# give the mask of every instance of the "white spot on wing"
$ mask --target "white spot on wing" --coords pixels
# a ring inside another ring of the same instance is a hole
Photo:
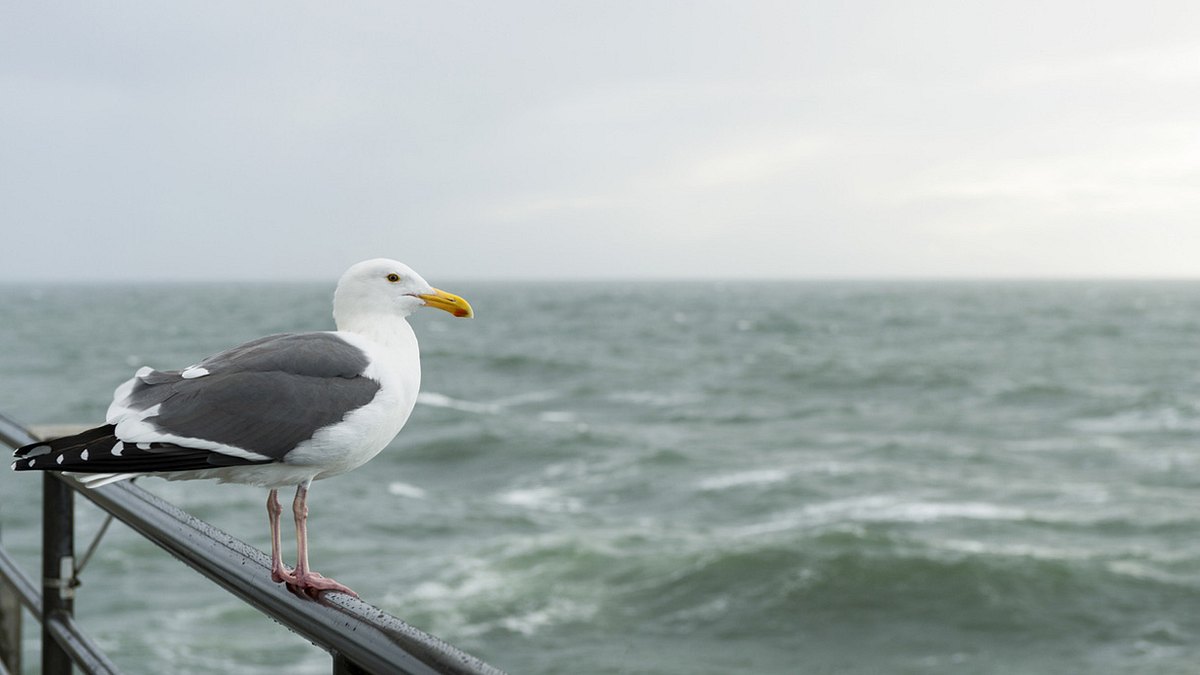
[[[203,367],[195,366],[191,366],[182,371],[181,377],[185,379],[192,379],[202,377],[208,375],[209,371]]]
[[[64,460],[64,456],[63,455],[59,455],[56,459],[57,464],[62,464]]]
[[[140,443],[136,443],[136,447],[141,450],[149,450],[152,444],[148,443],[138,442]]]
[[[140,379],[144,378],[153,372],[153,368],[147,366],[143,366],[136,371],[135,376]]]
[[[87,461],[89,456],[89,452],[88,449],[84,449],[82,453],[81,454],[81,460],[86,461]]]
[[[43,444],[35,447],[30,450],[26,455],[26,456],[31,458],[40,456],[51,453],[51,446]]]
[[[112,448],[112,452],[113,456],[121,456],[124,448],[124,444],[122,441],[118,441]]]

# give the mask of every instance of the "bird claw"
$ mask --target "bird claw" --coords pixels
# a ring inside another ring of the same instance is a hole
[[[288,573],[285,568],[283,573],[272,570],[272,579],[277,582],[282,582],[295,592],[302,592],[311,597],[316,597],[319,593],[329,591],[343,593],[358,598],[358,594],[348,587],[334,580],[312,571],[302,575]]]
[[[271,578],[275,583],[284,582],[290,585],[294,585],[297,583],[297,579],[295,575],[285,567],[273,568],[271,572]]]
[[[343,593],[351,596],[357,598],[359,597],[357,593],[348,587],[334,580],[315,572],[309,572],[303,579],[303,583],[298,585],[317,591],[331,591]]]
[[[271,570],[271,578],[275,583],[284,582],[291,584],[297,584],[297,579],[294,570],[285,565],[277,555],[272,561]]]

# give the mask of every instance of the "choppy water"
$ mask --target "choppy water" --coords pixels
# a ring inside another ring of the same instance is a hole
[[[1200,283],[1070,283],[940,283],[442,284],[473,301],[479,318],[467,323],[430,310],[413,319],[424,349],[425,395],[400,439],[365,470],[313,486],[313,564],[391,612],[513,673],[1193,673],[1200,650]],[[139,365],[179,367],[242,340],[272,332],[330,327],[327,286],[195,285],[156,287],[0,287],[0,410],[26,423],[98,421],[113,387]],[[116,527],[87,571],[77,604],[85,625],[130,673],[328,673],[327,656],[229,597],[124,528]],[[268,546],[262,491],[245,487],[146,480],[141,484],[244,540]],[[0,524],[5,546],[36,570],[36,477],[1,473]],[[101,521],[94,508],[80,506],[81,539]]]

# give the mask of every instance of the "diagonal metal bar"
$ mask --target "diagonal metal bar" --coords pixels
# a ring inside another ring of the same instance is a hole
[[[87,548],[85,552],[76,563],[74,571],[76,578],[82,572],[98,548],[104,536],[114,519],[111,514],[107,514],[103,522],[94,537],[92,542]]]
[[[121,671],[108,658],[82,631],[71,615],[61,611],[55,611],[48,616],[45,627],[54,640],[70,658],[73,663],[78,666],[80,670],[89,675],[119,675]]]

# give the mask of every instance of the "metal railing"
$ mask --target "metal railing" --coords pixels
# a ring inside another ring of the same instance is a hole
[[[327,593],[315,599],[293,593],[270,579],[270,559],[262,552],[136,486],[125,482],[90,489],[69,477],[47,472],[43,478],[43,507],[42,584],[32,581],[0,546],[0,674],[21,672],[21,605],[41,622],[41,672],[45,675],[70,675],[73,664],[89,675],[121,672],[80,628],[73,618],[73,599],[75,586],[74,495],[75,491],[234,595],[330,653],[334,674],[385,673],[420,674],[503,675],[499,670],[365,602],[343,594]],[[39,440],[22,427],[0,415],[0,441],[15,448]]]

